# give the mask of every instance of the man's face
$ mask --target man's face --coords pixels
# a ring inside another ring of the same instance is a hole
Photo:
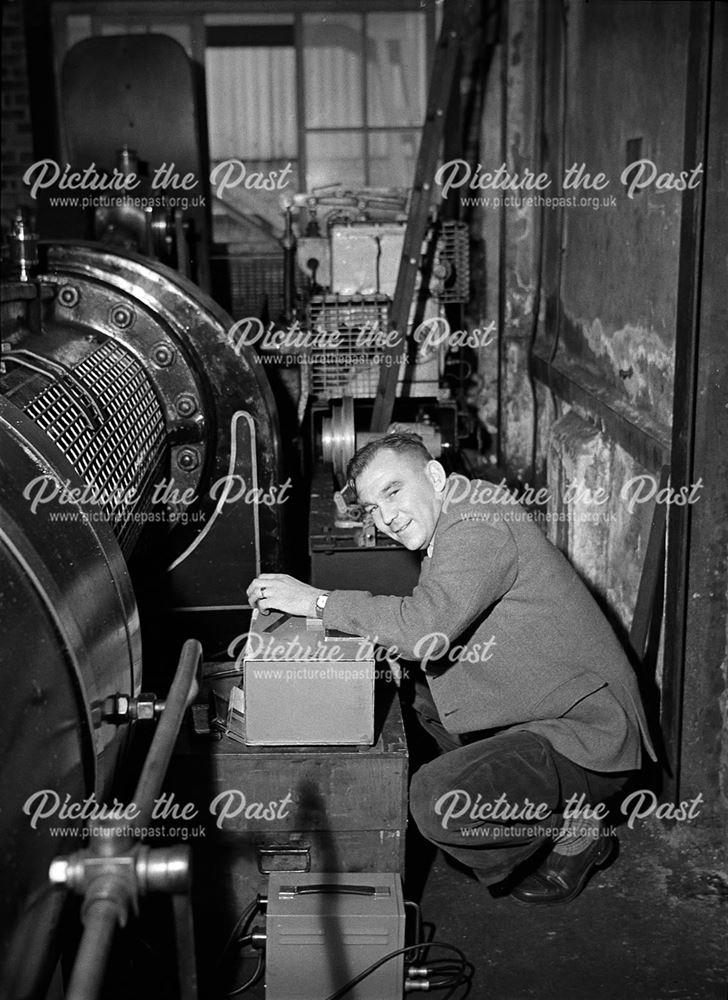
[[[382,449],[355,480],[359,502],[372,517],[376,527],[411,550],[426,549],[431,541],[442,505],[446,476],[443,466],[433,460],[425,464],[419,456]]]

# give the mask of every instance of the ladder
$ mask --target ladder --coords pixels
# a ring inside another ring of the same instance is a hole
[[[444,134],[447,110],[457,75],[461,43],[467,23],[466,15],[470,0],[446,0],[441,30],[434,57],[426,114],[418,155],[413,188],[389,323],[390,330],[406,334],[420,261],[422,245],[426,235],[430,210],[435,200],[434,179],[438,157]],[[380,370],[370,428],[373,432],[384,433],[391,422],[400,366],[386,359]],[[383,352],[384,356],[395,357],[405,340],[403,335],[399,343]]]

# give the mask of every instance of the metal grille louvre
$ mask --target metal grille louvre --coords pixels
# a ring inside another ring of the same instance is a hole
[[[441,226],[436,246],[435,279],[431,286],[434,297],[441,303],[465,303],[469,301],[470,291],[469,232],[467,223],[456,221],[444,221]]]
[[[250,317],[260,318],[265,317],[275,322],[285,314],[284,264],[282,251],[271,255],[258,254],[254,257],[230,254],[213,258],[213,264],[218,268],[221,284],[229,286],[230,311],[235,319]],[[301,295],[306,291],[307,275],[296,267],[295,281],[297,295]]]
[[[338,398],[345,394],[362,398],[376,396],[379,377],[379,359],[382,353],[382,347],[370,342],[370,336],[379,333],[387,333],[391,300],[388,296],[376,294],[369,296],[357,296],[353,297],[333,295],[312,297],[308,305],[307,327],[312,331],[338,334],[339,346],[313,350],[309,358],[310,392],[321,399]]]
[[[1,374],[2,392],[4,396],[15,404],[18,408],[23,409],[54,377],[49,373],[30,372],[25,368],[19,366],[9,368]],[[9,359],[11,364],[13,359]]]
[[[141,519],[133,516],[145,506],[152,478],[160,469],[165,447],[165,424],[163,412],[149,380],[136,358],[114,341],[108,340],[76,365],[73,370],[75,380],[83,384],[95,399],[102,418],[93,419],[76,386],[70,380],[59,378],[45,387],[24,407],[27,414],[54,441],[98,499],[98,508],[111,525],[124,549],[135,539],[142,526]]]

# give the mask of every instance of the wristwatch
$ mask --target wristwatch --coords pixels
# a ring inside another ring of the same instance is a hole
[[[315,604],[316,615],[318,619],[323,619],[323,614],[330,592],[328,591],[323,591],[317,598]]]

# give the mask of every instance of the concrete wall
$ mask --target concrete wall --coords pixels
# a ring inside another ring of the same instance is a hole
[[[545,172],[552,181],[544,195],[599,198],[599,204],[503,205],[500,224],[501,309],[499,381],[500,460],[514,484],[548,485],[551,498],[546,531],[570,558],[625,638],[632,623],[661,469],[690,431],[674,424],[676,357],[678,336],[698,338],[685,304],[690,293],[690,262],[683,251],[704,191],[725,202],[725,133],[715,121],[706,134],[712,137],[713,188],[706,179],[707,165],[693,176],[698,193],[659,189],[655,182],[630,198],[626,186],[637,172],[622,176],[629,162],[651,160],[660,176],[698,167],[700,146],[690,147],[687,137],[706,98],[709,31],[725,45],[725,14],[720,12],[711,30],[711,5],[663,2],[603,3],[507,0],[502,44],[504,73],[501,83],[501,158],[511,171]],[[725,617],[726,556],[713,554],[713,587],[691,602],[687,628],[713,659],[700,665],[686,648],[684,683],[672,650],[660,701],[683,705],[683,796],[704,791],[710,816],[727,815]],[[714,352],[697,363],[699,394],[725,385],[725,338],[720,339],[717,283],[725,288],[725,229],[720,236],[714,222],[709,247],[713,291],[703,282],[702,294],[709,297],[712,339],[701,332],[701,349]],[[673,545],[682,544],[692,516],[693,537],[726,541],[714,526],[716,512],[725,509],[725,489],[696,507],[681,528],[672,513]],[[702,460],[681,463],[695,476],[710,476],[717,452],[705,425],[706,440],[695,448]],[[602,190],[561,188],[567,168],[583,165],[592,178],[601,173]],[[669,584],[675,594],[689,566],[673,562]],[[662,662],[658,661],[655,674],[644,678],[647,687],[663,685]],[[494,222],[483,217],[483,232],[493,239]],[[726,416],[713,408],[716,435]],[[691,575],[705,581],[694,554]],[[493,140],[493,123],[485,117],[484,129]],[[676,765],[681,753],[677,745],[670,751]]]
[[[568,13],[565,166],[585,163],[589,173],[603,172],[610,181],[603,194],[616,196],[616,207],[572,208],[564,212],[561,340],[563,351],[593,371],[616,396],[669,429],[671,418],[681,192],[656,190],[654,186],[628,197],[619,179],[628,164],[642,158],[653,161],[660,172],[682,170],[689,4],[664,2],[633,4],[570,4]]]

